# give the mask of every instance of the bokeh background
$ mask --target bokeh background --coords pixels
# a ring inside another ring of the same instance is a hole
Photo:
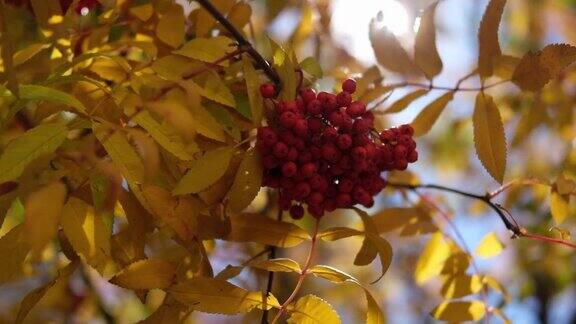
[[[336,80],[345,75],[358,75],[377,63],[368,36],[369,22],[381,11],[383,18],[377,27],[390,29],[407,49],[412,47],[421,12],[432,2],[427,0],[254,0],[249,2],[253,9],[251,26],[244,31],[258,48],[267,34],[278,43],[295,42],[298,58],[315,56],[326,73],[315,85],[319,90],[332,90]],[[495,231],[506,247],[503,253],[489,260],[477,260],[481,272],[495,277],[506,286],[512,299],[503,309],[513,323],[576,323],[576,253],[571,250],[519,239],[513,240],[497,216],[477,202],[449,194],[424,191],[451,214],[468,247],[474,248],[486,233]],[[553,92],[544,104],[549,115],[547,122],[533,127],[525,138],[514,142],[521,119],[533,114],[534,98],[520,93],[513,85],[505,85],[489,90],[496,98],[505,120],[507,138],[510,146],[507,179],[538,177],[552,181],[561,170],[575,173],[574,108],[576,85],[573,73],[567,72],[568,82],[561,88],[562,96],[573,100],[559,108]],[[485,171],[474,154],[471,119],[475,93],[460,92],[429,134],[418,139],[419,161],[409,168],[424,183],[437,183],[482,194],[499,186]],[[442,300],[438,293],[440,283],[433,281],[417,287],[413,278],[416,261],[423,248],[424,238],[401,237],[397,234],[386,234],[394,249],[393,265],[383,279],[369,287],[385,310],[390,323],[433,323],[428,312]],[[562,42],[576,44],[576,0],[508,0],[500,30],[500,39],[504,53],[520,56],[528,50],[541,48],[547,44]],[[440,2],[436,14],[438,48],[444,64],[444,70],[434,81],[435,85],[452,86],[475,67],[477,56],[477,31],[487,0],[445,0]],[[499,199],[523,225],[536,232],[547,233],[552,227],[546,188],[535,186],[511,191]],[[313,293],[323,297],[337,309],[344,323],[359,323],[363,321],[364,298],[361,291],[351,286],[337,286],[308,278],[301,294]],[[88,272],[106,308],[121,323],[137,322],[148,314],[148,308],[132,293],[100,280],[95,272]],[[377,262],[368,267],[353,267],[352,261],[361,243],[361,239],[350,239],[320,244],[317,262],[329,264],[348,272],[367,283],[380,274]],[[48,275],[4,285],[0,288],[0,321],[11,318],[9,314],[29,290],[47,281]],[[211,259],[216,273],[231,264],[240,264],[256,251],[255,247],[216,241]],[[410,122],[423,107],[442,92],[433,90],[401,113],[383,118],[382,123],[391,126]],[[61,322],[69,301],[55,297],[45,302],[55,306],[37,312],[29,317],[40,322]],[[253,323],[259,321],[259,314],[230,317],[194,313],[190,319],[190,323]],[[264,273],[246,268],[233,282],[250,289],[262,289],[266,283]],[[379,197],[373,211],[388,207],[404,206],[417,198],[390,191]],[[297,279],[295,274],[276,274],[274,293],[282,301],[288,296]],[[356,225],[357,218],[342,212],[329,215],[332,225]],[[278,257],[289,257],[301,262],[306,256],[306,245],[295,249],[278,251]],[[86,315],[80,322],[104,323],[94,304],[85,308]],[[81,295],[87,282],[79,278],[63,289],[70,295]],[[384,109],[411,89],[399,89],[378,109]],[[400,77],[383,70],[387,82],[403,81]],[[9,216],[0,230],[1,236],[12,227]],[[493,304],[502,303],[502,296],[495,294],[488,297]],[[181,0],[181,4],[190,12],[196,4]],[[266,200],[266,192],[261,192],[254,208]],[[479,85],[478,80],[473,78],[465,82],[467,86]],[[565,229],[574,228],[574,214]],[[312,224],[305,220],[300,225],[310,230]]]

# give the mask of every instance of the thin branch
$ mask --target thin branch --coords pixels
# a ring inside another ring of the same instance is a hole
[[[269,296],[271,293],[273,288],[274,276],[274,271],[269,271],[268,274],[268,278],[266,292],[266,296]],[[268,314],[269,312],[266,308],[263,312],[261,320],[261,324],[268,324]],[[268,248],[270,252],[269,257],[269,259],[275,259],[276,257],[276,247],[274,246],[269,246]],[[282,220],[283,210],[280,208],[278,208],[277,216],[277,220],[280,221]]]
[[[455,87],[443,86],[436,86],[431,83],[425,84],[426,83],[408,82],[402,82],[394,84],[388,85],[393,88],[410,87],[416,87],[423,88],[431,90],[436,90],[459,91],[483,91],[490,88],[500,85],[504,83],[509,82],[509,80],[502,80],[489,85],[483,85],[479,87],[461,87],[459,82]]]
[[[263,57],[261,55],[232,23],[208,0],[196,0],[199,4],[213,16],[221,25],[225,27],[230,34],[236,39],[240,47],[246,47],[248,52],[257,63],[264,71],[271,81],[280,87],[280,79],[276,71],[271,66],[267,60]]]
[[[390,187],[401,188],[411,190],[416,192],[419,189],[424,188],[434,189],[453,193],[470,198],[482,201],[497,213],[497,214],[505,225],[507,229],[511,231],[514,235],[513,237],[522,237],[533,240],[544,241],[558,244],[570,247],[576,249],[576,244],[567,241],[529,233],[525,228],[521,227],[507,210],[499,204],[492,201],[495,195],[488,193],[484,195],[481,195],[464,191],[457,189],[435,184],[415,184],[389,182],[387,185]],[[496,195],[502,191],[496,190]]]
[[[314,227],[311,243],[311,245],[307,259],[301,273],[300,274],[296,285],[291,294],[286,301],[282,304],[280,309],[273,321],[272,324],[276,324],[290,303],[295,299],[303,284],[305,278],[308,273],[308,271],[312,264],[312,261],[314,257],[317,240],[320,219],[318,217],[315,222]]]

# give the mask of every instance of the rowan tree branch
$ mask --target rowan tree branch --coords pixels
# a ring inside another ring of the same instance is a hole
[[[273,287],[274,277],[274,271],[269,271],[268,274],[268,278],[266,292],[266,297],[270,295],[272,291]],[[261,320],[261,324],[268,324],[268,314],[269,312],[266,308],[263,312]],[[275,259],[276,257],[276,247],[274,246],[269,246],[268,248],[270,252],[269,255],[269,259]],[[280,221],[282,220],[283,210],[280,208],[278,208],[277,216],[277,220]]]
[[[237,41],[240,47],[245,47],[247,52],[264,71],[269,78],[273,82],[278,86],[280,86],[281,82],[277,73],[268,62],[252,45],[234,25],[212,4],[210,0],[196,0],[199,4],[213,16]]]
[[[503,189],[497,189],[491,193],[487,193],[483,195],[473,193],[453,188],[435,184],[414,184],[390,182],[386,185],[390,187],[399,188],[410,190],[415,192],[419,189],[434,189],[449,192],[473,199],[480,200],[490,207],[500,218],[508,230],[510,230],[513,234],[513,238],[518,237],[523,237],[528,239],[548,242],[562,245],[576,249],[576,244],[570,242],[541,235],[529,233],[528,230],[520,226],[508,211],[501,205],[492,201],[493,198],[509,187],[507,186]]]

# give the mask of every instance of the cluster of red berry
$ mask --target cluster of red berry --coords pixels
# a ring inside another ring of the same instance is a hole
[[[275,109],[274,118],[268,121],[269,126],[258,128],[257,146],[262,154],[265,171],[263,185],[279,189],[280,209],[289,210],[292,218],[299,219],[305,214],[301,203],[307,203],[309,213],[316,217],[321,217],[325,212],[360,204],[367,207],[373,206],[374,202],[373,197],[385,187],[386,183],[381,174],[384,170],[406,170],[408,163],[417,161],[416,144],[412,138],[414,129],[409,125],[403,125],[397,128],[388,129],[378,134],[374,129],[374,114],[366,109],[365,104],[359,101],[353,101],[352,96],[356,89],[356,81],[349,79],[342,83],[342,91],[336,95],[325,92],[316,93],[310,88],[302,89],[295,100],[283,101],[276,100],[276,87],[271,84],[264,84],[259,88],[263,98],[273,101]]]

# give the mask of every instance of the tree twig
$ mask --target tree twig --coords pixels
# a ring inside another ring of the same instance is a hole
[[[518,237],[523,237],[528,239],[548,242],[558,244],[576,249],[576,244],[566,241],[545,236],[529,233],[526,228],[521,227],[507,210],[499,204],[492,201],[495,196],[502,192],[502,190],[497,190],[491,193],[487,193],[483,195],[472,193],[449,187],[433,184],[414,184],[389,182],[387,185],[390,187],[401,188],[411,190],[416,192],[419,189],[434,189],[454,193],[466,197],[482,201],[483,202],[496,212],[508,230],[509,230],[514,234],[513,238]]]
[[[270,295],[272,291],[273,287],[274,277],[274,271],[269,271],[268,274],[268,278],[266,290],[266,297]],[[275,259],[276,257],[276,247],[274,246],[269,246],[268,248],[270,253],[269,254],[269,259]],[[268,324],[268,314],[269,312],[266,308],[263,312],[261,320],[261,324]],[[282,220],[283,210],[280,208],[278,208],[277,216],[277,220],[280,221]]]
[[[273,82],[278,86],[280,86],[281,81],[276,71],[271,66],[267,60],[261,55],[232,23],[208,0],[196,0],[199,4],[213,16],[237,41],[240,47],[246,47],[247,51],[257,63],[264,71],[269,78]]]

